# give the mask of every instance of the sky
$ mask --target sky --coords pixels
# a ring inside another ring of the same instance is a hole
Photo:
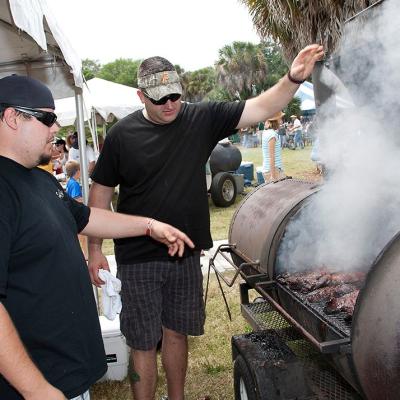
[[[178,64],[188,72],[212,65],[218,58],[219,49],[236,41],[259,43],[260,39],[254,28],[247,8],[237,0],[205,0],[201,1],[183,0],[173,0],[169,2],[158,0],[64,0],[47,0],[48,5],[52,10],[59,24],[75,50],[82,59],[89,58],[104,64],[120,58],[142,59],[157,55],[167,58],[174,64]]]

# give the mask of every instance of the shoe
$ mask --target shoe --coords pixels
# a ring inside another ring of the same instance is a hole
[[[160,400],[168,400],[168,396],[165,396],[165,395],[161,397]]]

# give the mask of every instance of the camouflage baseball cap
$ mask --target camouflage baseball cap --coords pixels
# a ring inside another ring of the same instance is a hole
[[[138,77],[138,85],[140,89],[144,89],[148,96],[155,100],[159,100],[164,97],[171,94],[175,93],[182,94],[182,88],[179,76],[177,72],[175,70],[171,71],[166,71],[158,72],[140,77]]]

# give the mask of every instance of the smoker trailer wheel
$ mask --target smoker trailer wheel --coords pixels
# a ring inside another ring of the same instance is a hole
[[[231,205],[235,202],[237,192],[236,183],[234,177],[231,173],[225,172],[219,172],[213,177],[210,190],[212,199],[215,205],[219,207],[227,207]]]

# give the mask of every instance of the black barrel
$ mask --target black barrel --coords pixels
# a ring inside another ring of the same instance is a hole
[[[240,166],[242,160],[242,156],[240,150],[229,142],[223,142],[218,144],[213,150],[210,157],[210,168],[213,175],[215,175],[220,172],[236,171]]]

